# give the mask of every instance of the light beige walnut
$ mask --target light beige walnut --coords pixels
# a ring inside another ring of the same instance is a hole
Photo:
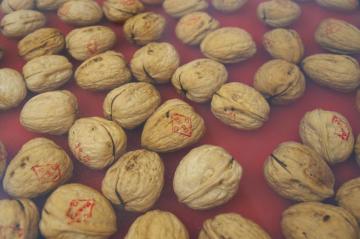
[[[315,0],[316,3],[323,7],[328,8],[333,10],[348,11],[353,11],[357,9],[359,5],[359,2],[355,0]]]
[[[106,17],[109,21],[116,22],[123,22],[135,15],[138,14],[144,10],[144,6],[141,2],[140,0],[105,0],[103,3],[103,10]]]
[[[32,10],[19,10],[6,15],[2,19],[0,24],[0,28],[3,35],[7,37],[22,37],[44,26],[46,22],[46,16],[40,12]]]
[[[68,24],[79,26],[83,26],[92,25],[97,23],[101,20],[103,16],[103,12],[101,7],[96,1],[92,0],[68,0],[58,8],[57,13],[58,17],[63,21]]]
[[[354,138],[351,127],[348,121],[344,116],[337,112],[323,110],[321,109],[316,109],[306,113],[300,123],[299,132],[301,138],[304,144],[314,149],[318,153],[330,164],[334,164],[342,162],[348,159],[353,151],[354,143]]]
[[[296,65],[288,62],[284,60],[276,59],[275,60],[271,60],[261,66],[257,71],[254,78],[254,88],[264,95],[265,98],[271,103],[279,105],[282,105],[291,103],[303,96],[306,86],[305,78],[299,67]]]
[[[238,239],[271,239],[267,232],[254,222],[241,216],[241,215],[234,213],[223,213],[225,214],[220,214],[213,218],[206,220],[203,224],[202,230],[200,232],[198,239],[217,239],[221,238]]]
[[[62,33],[58,29],[52,28],[41,28],[24,37],[23,39],[18,42],[18,49],[19,55],[27,61],[39,56],[56,54],[63,50],[65,43],[64,37]]]
[[[39,213],[37,208],[35,204],[31,200],[25,199],[18,199],[14,200],[2,199],[0,202],[0,209],[1,213],[0,222],[0,234],[2,239],[15,239],[19,238],[26,239],[38,239],[38,231]]]
[[[358,228],[356,220],[351,214],[342,208],[331,205],[315,202],[307,202],[305,203],[301,203],[290,207],[283,212],[281,224],[283,234],[286,239],[302,239],[306,238],[313,239],[327,238],[340,239],[358,239]]]
[[[245,84],[238,82],[232,82],[223,85],[213,96],[211,103],[211,110],[215,117],[224,123],[235,128],[246,130],[253,130],[261,127],[268,120],[270,112],[270,107],[265,98],[255,89]]]
[[[33,9],[34,7],[34,0],[2,0],[1,5],[1,9],[3,13],[7,14],[15,11],[22,10],[26,10]]]
[[[188,234],[187,230],[180,220],[173,214],[169,212],[157,210],[153,210],[137,218],[130,228],[124,239],[188,239],[190,238]]]
[[[68,143],[71,150],[76,159],[77,159],[83,164],[93,169],[102,169],[110,165],[125,152],[127,145],[127,137],[123,129],[114,122],[98,117],[90,117],[88,118],[82,118],[76,121],[69,131],[68,139]]]
[[[358,62],[355,58],[348,56],[344,55],[328,54],[315,54],[304,59],[302,63],[302,67],[307,76],[314,81],[319,84],[326,87],[343,92],[348,92],[356,90],[360,84],[360,67]]]
[[[252,57],[256,52],[256,45],[251,35],[246,31],[240,28],[232,27],[225,27],[216,30],[208,34],[201,43],[200,47],[203,54],[207,57],[214,60],[218,61],[222,63],[235,63],[246,60]]]
[[[282,59],[290,62],[295,64],[299,63],[302,59],[304,54],[304,46],[301,38],[299,34],[294,30],[281,28],[279,28],[266,32],[263,36],[263,45],[268,53],[275,59]]]
[[[171,99],[163,103],[150,117],[145,123],[141,138],[141,145],[145,148],[157,152],[169,152],[178,150],[198,142],[205,132],[205,124],[203,118],[198,114],[194,110],[190,105],[183,101],[178,99]]]
[[[202,145],[202,146],[192,149],[180,162],[175,172],[173,184],[174,190],[179,202],[186,204],[189,208],[200,210],[209,209],[226,203],[235,195],[238,190],[240,180],[242,176],[242,168],[238,162],[224,149],[218,146],[208,145]]]
[[[149,210],[156,202],[159,198],[164,185],[164,165],[161,159],[157,153],[145,150],[135,150],[127,153],[120,158],[113,166],[109,168],[102,182],[102,191],[105,197],[106,197],[114,204],[128,211],[141,212]]]
[[[105,90],[113,89],[130,81],[131,79],[131,73],[128,67],[123,55],[114,51],[106,51],[106,52],[96,55],[83,62],[77,69],[75,73],[75,78],[76,82],[81,88],[94,91]]]
[[[220,23],[214,18],[205,12],[193,12],[183,16],[178,22],[176,26],[175,32],[178,39],[184,43],[190,45],[199,45],[208,33],[212,32],[220,27]]]
[[[322,157],[308,146],[295,142],[289,141],[279,145],[272,153],[265,162],[264,167],[264,175],[270,187],[281,196],[285,198],[297,201],[321,201],[332,196],[334,193],[334,187],[335,179],[331,170]]]
[[[62,148],[52,141],[45,138],[36,138],[25,143],[17,154],[10,162],[7,168],[3,181],[4,190],[11,196],[21,198],[34,198],[45,194],[53,190],[70,179],[73,172],[73,165],[71,160],[67,154]]]
[[[2,68],[0,71],[0,111],[6,110],[17,107],[25,98],[27,94],[27,91],[26,87],[25,82],[21,74],[15,70],[8,68]]]
[[[258,19],[267,25],[274,27],[285,27],[290,25],[300,17],[301,13],[301,9],[299,5],[293,1],[289,0],[271,0],[265,1],[260,3],[257,8],[257,13]]]
[[[66,39],[66,47],[70,55],[74,58],[79,61],[83,61],[95,55],[106,51],[111,49],[115,44],[117,40],[115,32],[109,27],[103,26],[97,25],[99,26],[93,26],[78,28],[73,30],[67,34]]]
[[[101,194],[97,191],[87,186],[79,184],[67,184],[54,191],[47,200],[42,211],[40,226],[41,233],[45,238],[52,239],[72,239],[76,238],[87,239],[104,239],[108,238],[117,231],[116,219],[116,215],[109,201]]]
[[[136,51],[131,60],[130,64],[131,70],[133,74],[137,80],[156,84],[160,84],[169,82],[173,74],[178,67],[180,63],[180,59],[179,55],[174,46],[169,43],[164,42],[158,43],[154,42],[150,43]]]
[[[164,17],[159,14],[152,12],[144,12],[146,13],[141,13],[134,16],[128,19],[124,24],[123,29],[126,39],[130,42],[139,45],[145,45],[151,42],[159,40],[163,34],[166,26],[166,21]]]
[[[358,164],[360,167],[360,134],[359,134],[356,141],[355,148],[355,157]]]
[[[65,91],[53,91],[40,94],[30,99],[24,106],[20,114],[20,122],[23,127],[30,131],[40,133],[46,133],[54,135],[58,135],[65,134],[70,128],[74,122],[77,117],[78,111],[78,106],[76,97],[72,93],[68,91],[64,90]]]
[[[59,55],[46,55],[44,56],[37,57],[27,62],[23,67],[23,74],[25,79],[26,85],[29,90],[33,92],[40,93],[57,89],[66,83],[71,79],[73,72],[73,67],[66,57]]]
[[[318,44],[323,48],[327,50],[335,53],[344,54],[353,54],[360,53],[360,30],[355,26],[345,21],[337,19],[331,18],[327,18],[321,22],[316,30],[315,35],[315,39]]]
[[[7,158],[7,152],[5,147],[3,143],[0,140],[0,179],[1,179],[5,171]]]
[[[187,98],[193,101],[198,102],[205,102],[210,100],[215,92],[219,90],[222,85],[228,80],[228,74],[226,69],[224,65],[215,61],[208,59],[205,58],[192,61],[178,68],[173,75],[171,81],[177,92],[184,94]]]
[[[212,4],[214,7],[216,9],[223,12],[233,12],[239,9],[246,4],[248,0],[212,0]]]
[[[160,94],[156,88],[152,85],[148,83],[143,82],[135,83],[136,82],[126,84],[109,92],[106,97],[103,104],[103,109],[105,117],[115,122],[124,128],[131,129],[135,128],[145,122],[154,112],[161,103],[161,98]]]
[[[38,9],[43,10],[54,10],[58,9],[61,5],[70,0],[35,0],[36,6]]]
[[[353,179],[346,182],[339,188],[337,193],[336,196],[336,200],[341,207],[347,210],[357,219],[358,223],[360,222],[360,207],[359,203],[360,199],[360,178],[358,177]]]
[[[168,14],[173,17],[178,18],[192,12],[204,10],[208,8],[208,4],[206,0],[189,0],[185,1],[181,0],[164,0],[163,4],[163,8],[167,14]]]

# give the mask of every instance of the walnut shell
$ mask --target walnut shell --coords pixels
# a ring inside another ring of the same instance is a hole
[[[262,229],[261,227],[252,221],[241,216],[241,215],[234,213],[223,213],[225,214],[220,214],[213,218],[206,220],[203,224],[202,230],[200,232],[198,239],[216,239],[220,238],[239,239],[271,239],[267,232]]]
[[[23,72],[27,88],[32,92],[41,93],[48,91],[56,90],[66,83],[71,79],[73,72],[73,67],[66,57],[59,55],[47,55],[43,56],[37,57],[27,62],[23,67]]]
[[[304,59],[302,63],[302,67],[304,71],[309,78],[313,80],[320,85],[336,90],[343,92],[347,92],[354,91],[360,84],[360,67],[358,61],[354,58],[345,55],[327,54],[315,54]]]
[[[26,10],[33,9],[34,5],[34,0],[2,0],[1,5],[1,9],[3,13],[7,14],[15,11],[22,10]]]
[[[200,47],[203,54],[207,57],[214,60],[218,61],[222,63],[235,63],[246,60],[256,54],[256,45],[250,34],[246,31],[240,28],[232,27],[223,27],[207,34],[207,35],[201,43]]]
[[[359,177],[348,181],[341,186],[338,190],[337,194],[336,195],[336,200],[341,207],[347,210],[357,219],[358,223],[360,222],[360,209],[359,205],[360,197],[360,177]]]
[[[224,65],[215,61],[208,59],[204,58],[192,61],[178,68],[173,75],[171,81],[173,85],[179,93],[183,93],[189,99],[196,102],[205,102],[211,99],[212,97],[228,79],[228,73]]]
[[[47,193],[53,190],[70,179],[73,172],[73,165],[71,160],[65,151],[59,146],[51,140],[44,138],[36,138],[25,143],[15,157],[10,161],[3,180],[3,186],[5,191],[10,195],[14,197],[34,198]]]
[[[350,0],[315,0],[316,3],[323,7],[334,10],[347,11],[352,11],[357,9],[359,5],[359,3],[358,1]]]
[[[205,124],[203,118],[195,112],[193,108],[184,101],[177,99],[172,99],[165,102],[149,117],[144,126],[141,138],[141,145],[145,148],[157,152],[166,152],[175,151],[196,143],[198,142],[205,132]]]
[[[163,4],[163,8],[167,14],[168,14],[173,17],[178,18],[192,12],[204,10],[208,8],[208,4],[206,0],[189,0],[185,1],[181,0],[164,0]]]
[[[22,199],[12,200],[2,199],[0,202],[0,209],[1,213],[0,222],[0,233],[2,239],[12,239],[16,238],[31,239],[38,239],[38,231],[39,213],[37,208],[35,204],[30,200],[26,199]]]
[[[270,187],[281,196],[285,198],[297,201],[321,201],[332,196],[334,193],[334,187],[335,179],[332,171],[320,155],[307,146],[296,142],[289,141],[279,145],[267,159],[264,165],[264,171],[265,177]]]
[[[226,203],[235,195],[238,190],[240,180],[242,176],[242,168],[238,162],[224,149],[218,146],[208,145],[202,145],[191,150],[180,162],[175,172],[173,184],[174,190],[179,202],[186,204],[189,208],[201,210],[212,208]]]
[[[0,24],[0,28],[3,35],[7,37],[22,37],[44,26],[46,22],[46,16],[40,12],[31,10],[19,10],[6,15],[2,19]]]
[[[301,203],[290,207],[282,213],[282,218],[281,225],[283,233],[286,239],[320,238],[347,239],[358,239],[358,227],[355,218],[345,210],[339,207],[316,202],[307,202],[305,203]]]
[[[323,48],[327,50],[335,53],[344,54],[353,54],[360,53],[360,30],[355,26],[345,21],[337,19],[331,18],[327,18],[321,22],[316,30],[315,35],[315,39],[318,44]]]
[[[358,164],[360,167],[360,134],[359,134],[356,141],[355,148],[355,157]]]
[[[273,27],[285,27],[290,25],[299,18],[301,14],[301,10],[300,6],[296,3],[290,0],[271,0],[262,2],[258,5],[257,10],[257,15],[260,20],[267,25]]]
[[[212,0],[212,4],[214,8],[220,11],[225,12],[233,12],[239,9],[246,4],[248,0]]]
[[[0,180],[2,177],[4,172],[5,172],[7,157],[7,152],[5,147],[3,143],[0,140]]]
[[[299,132],[301,138],[304,144],[314,149],[318,153],[330,164],[335,164],[347,160],[352,153],[354,145],[354,138],[350,124],[344,116],[336,112],[319,109],[314,110],[306,113],[300,123]]]
[[[115,212],[108,200],[97,191],[84,185],[78,184],[68,184],[60,187],[51,194],[47,200],[42,211],[40,226],[41,233],[45,238],[58,239],[72,239],[76,238],[97,239],[104,239],[108,238],[115,233],[117,229]]]
[[[99,26],[93,26],[78,28],[73,30],[67,34],[66,39],[66,47],[70,55],[74,58],[79,61],[83,61],[95,55],[106,51],[112,49],[116,42],[116,35],[114,31],[109,27],[103,26],[97,25]]]
[[[82,88],[88,90],[96,91],[101,90],[106,90],[113,89],[122,85],[130,81],[131,79],[131,73],[128,67],[123,55],[114,51],[106,51],[106,52],[96,55],[88,59],[81,64],[77,69],[75,73],[75,79],[77,84]]]
[[[180,220],[173,214],[169,212],[157,210],[153,210],[137,218],[130,228],[124,239],[188,239],[190,238],[188,234],[187,230]]]
[[[75,158],[85,165],[93,169],[102,169],[110,165],[125,152],[127,145],[127,137],[122,128],[115,123],[98,117],[91,117],[85,118],[78,119],[70,129],[69,131],[68,140],[69,146]]]
[[[139,45],[145,45],[151,42],[159,40],[163,34],[166,26],[166,21],[164,17],[159,14],[152,12],[144,12],[146,13],[141,13],[134,16],[128,19],[124,24],[123,29],[126,39],[130,42]]]
[[[137,80],[151,83],[160,84],[169,82],[176,69],[177,69],[180,63],[180,59],[179,55],[174,46],[169,43],[164,42],[158,43],[154,42],[146,45],[135,52],[132,59],[130,63],[131,70],[133,74]]]
[[[145,150],[138,150],[129,152],[124,155],[107,171],[102,183],[102,192],[112,203],[123,208],[128,211],[142,212],[146,211],[152,207],[158,199],[163,188],[164,182],[164,165],[161,159],[157,153]]]
[[[293,102],[303,96],[306,86],[305,78],[303,74],[297,65],[288,62],[284,60],[276,59],[275,60],[271,60],[261,66],[257,71],[254,78],[254,88],[264,95],[265,98],[271,103],[281,105],[288,104]]]
[[[56,54],[63,50],[65,43],[64,37],[62,33],[58,29],[54,28],[41,28],[29,34],[21,40],[19,41],[18,46],[19,55],[27,61],[39,56],[49,55]]]
[[[304,46],[301,38],[298,33],[294,30],[288,29],[279,28],[266,32],[263,36],[263,44],[266,50],[273,58],[278,59],[282,59],[290,62],[295,64],[299,63],[302,59],[304,54]]]
[[[36,5],[37,8],[41,10],[54,10],[58,9],[61,5],[70,0],[35,0]]]
[[[239,82],[232,82],[223,85],[213,96],[211,103],[211,110],[215,117],[224,123],[235,128],[246,130],[253,130],[261,127],[269,119],[270,107],[265,98],[257,91],[251,87]]]
[[[17,107],[25,98],[27,94],[26,86],[23,78],[21,74],[15,70],[8,68],[2,68],[0,71],[0,111],[6,110]]]
[[[103,108],[104,113],[105,117],[117,123],[124,128],[131,129],[135,128],[145,122],[147,118],[151,116],[156,109],[161,103],[161,98],[160,94],[156,88],[152,85],[148,83],[142,82],[137,83],[129,83],[115,89],[108,93],[104,101]]]
[[[77,117],[78,111],[77,99],[71,92],[67,91],[52,91],[50,92],[42,93],[30,99],[24,106],[20,114],[20,122],[23,127],[30,131],[40,133],[46,133],[50,134],[57,135],[65,134],[69,129],[72,125]]]
[[[116,22],[123,22],[135,15],[138,14],[144,10],[144,5],[138,0],[105,0],[103,3],[103,10],[106,17],[109,21]]]

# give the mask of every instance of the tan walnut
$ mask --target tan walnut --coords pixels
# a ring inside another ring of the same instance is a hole
[[[359,134],[356,141],[355,148],[355,157],[358,164],[360,167],[360,134]]]
[[[212,0],[212,4],[214,8],[220,11],[225,12],[233,12],[239,9],[243,6],[249,1],[247,0]]]
[[[17,107],[25,98],[27,94],[26,84],[21,74],[15,70],[8,68],[2,68],[0,71],[0,111],[2,111]]]
[[[7,158],[7,152],[5,147],[3,143],[0,140],[0,179],[1,179],[5,171]]]
[[[140,0],[105,0],[103,3],[103,10],[106,17],[109,21],[116,22],[123,22],[135,15],[138,14],[144,10],[144,6]]]
[[[70,0],[35,0],[36,5],[37,8],[41,10],[54,10],[58,9],[61,5]]]
[[[15,11],[22,10],[28,10],[33,8],[34,6],[34,0],[3,0],[1,3],[1,9],[3,13],[8,14]]]
[[[323,7],[328,8],[334,10],[347,11],[351,11],[355,10],[359,7],[359,3],[358,1],[350,0],[315,0],[316,3]]]
[[[338,191],[336,195],[336,200],[341,207],[347,210],[353,215],[354,215],[358,222],[359,224],[360,220],[360,208],[359,204],[360,198],[360,178],[358,177],[344,183],[338,190]]]
[[[179,18],[187,14],[192,12],[204,10],[208,8],[208,4],[206,0],[189,0],[185,1],[181,0],[164,0],[163,5],[163,7],[166,13],[173,17]]]

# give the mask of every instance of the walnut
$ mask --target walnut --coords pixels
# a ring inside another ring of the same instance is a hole
[[[41,10],[54,10],[58,9],[61,5],[70,0],[35,0],[36,5],[37,8]]]
[[[187,14],[192,12],[204,10],[208,8],[208,4],[206,0],[189,0],[185,1],[181,0],[164,0],[163,5],[165,12],[173,17],[179,18]]]
[[[356,141],[355,148],[355,157],[358,164],[360,167],[360,134],[359,134]]]
[[[2,12],[6,14],[16,11],[20,10],[24,10],[33,9],[34,5],[34,0],[2,0],[1,4],[1,8]]]
[[[21,74],[15,70],[8,68],[2,68],[0,71],[0,111],[6,110],[17,107],[25,98],[27,94],[26,86],[23,78]]]
[[[7,152],[5,147],[3,143],[0,140],[0,180],[2,177],[4,172],[5,172],[7,157]]]
[[[244,5],[246,4],[248,0],[212,0],[212,4],[214,7],[216,9],[223,12],[233,12],[239,9]]]
[[[359,2],[358,1],[350,0],[315,0],[316,3],[323,7],[334,10],[347,11],[352,11],[356,10],[359,6]]]
[[[348,181],[341,186],[338,190],[337,194],[336,195],[336,200],[340,206],[347,210],[353,215],[354,215],[358,222],[359,224],[360,220],[360,208],[358,203],[360,199],[360,179],[359,177]]]
[[[106,17],[109,21],[118,22],[123,22],[135,15],[138,14],[144,10],[144,6],[141,2],[140,0],[105,0],[103,3],[103,10]]]

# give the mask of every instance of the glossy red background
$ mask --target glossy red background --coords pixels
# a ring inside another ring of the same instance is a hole
[[[221,123],[211,114],[209,104],[198,104],[187,101],[205,118],[207,129],[206,135],[197,145],[206,143],[220,145],[230,152],[243,166],[244,172],[239,191],[229,203],[211,210],[201,211],[194,211],[178,203],[172,189],[172,178],[176,167],[181,159],[191,149],[189,148],[173,153],[162,154],[166,167],[166,183],[161,198],[154,207],[175,213],[187,227],[193,239],[197,238],[198,233],[204,220],[217,214],[227,212],[237,212],[255,221],[268,231],[273,238],[282,239],[280,224],[281,214],[292,202],[283,199],[278,196],[267,186],[262,173],[263,163],[266,158],[279,143],[290,140],[299,140],[298,131],[298,124],[305,112],[319,107],[340,112],[348,118],[356,135],[360,132],[360,115],[355,108],[355,93],[343,94],[319,86],[308,80],[305,96],[290,106],[273,106],[270,119],[263,128],[256,131],[248,132],[233,129]],[[258,52],[255,57],[245,62],[227,66],[229,73],[229,81],[240,81],[251,85],[255,73],[258,67],[270,59],[261,44],[262,34],[269,29],[256,19],[256,7],[261,0],[249,0],[247,4],[240,10],[232,14],[225,15],[210,8],[209,12],[225,26],[234,26],[246,29],[253,35],[258,47]],[[303,12],[302,16],[292,27],[300,33],[306,48],[306,55],[324,51],[313,40],[313,33],[320,20],[330,16],[347,20],[360,28],[360,11],[349,13],[338,13],[323,9],[312,3],[301,4]],[[29,140],[40,135],[28,132],[21,127],[18,120],[21,107],[5,112],[0,112],[0,140],[4,142],[9,152],[9,158],[13,157],[23,144]],[[81,117],[92,116],[102,116],[102,102],[107,92],[94,93],[82,90],[72,81],[63,87],[72,91],[78,97]],[[167,32],[161,40],[173,43],[181,55],[181,62],[185,63],[203,56],[198,48],[186,46],[176,39],[174,32],[176,20],[166,15],[160,7],[147,7],[147,9],[162,13],[168,20]],[[71,182],[79,182],[99,190],[105,171],[93,171],[83,166],[75,160],[75,172]],[[0,63],[0,67],[10,67],[20,70],[24,62],[17,54],[16,41],[7,39],[0,35],[0,46],[5,48],[5,58]],[[336,188],[345,181],[360,175],[360,169],[351,157],[349,161],[333,167],[336,177]],[[113,28],[119,38],[115,50],[122,52],[129,61],[133,53],[138,47],[130,44],[124,39],[121,25],[110,23],[104,20],[101,24],[107,25]],[[139,214],[118,211],[118,233],[111,238],[123,238],[131,224]],[[56,26],[65,34],[73,29],[58,20],[55,13],[46,13],[48,20],[48,26]],[[129,144],[128,150],[133,150],[139,148],[141,128],[131,131],[127,131]],[[172,86],[169,84],[158,87],[164,100],[180,96],[176,93]],[[65,148],[70,155],[66,136],[48,137],[52,139]],[[41,209],[46,197],[35,200]],[[0,198],[8,197],[0,187]],[[27,100],[33,95],[29,94]]]

